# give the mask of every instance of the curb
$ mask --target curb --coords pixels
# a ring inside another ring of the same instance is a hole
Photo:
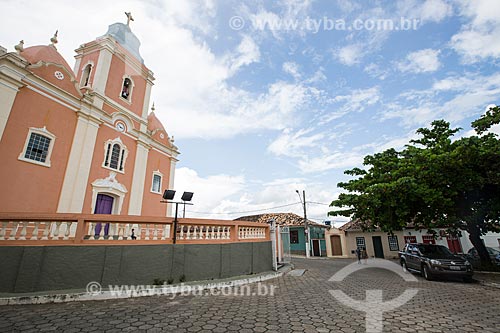
[[[105,290],[96,293],[80,292],[58,294],[36,295],[17,296],[0,298],[0,305],[50,304],[51,303],[61,303],[79,301],[89,301],[119,299],[132,298],[150,296],[161,296],[186,293],[194,293],[207,290],[217,290],[270,280],[284,275],[293,269],[293,265],[285,265],[276,272],[270,272],[260,275],[252,277],[231,280],[231,278],[225,280],[213,281],[205,281],[193,282],[193,284],[186,284],[163,286],[156,288],[133,290],[127,290],[116,294],[116,292]]]
[[[500,272],[496,271],[498,272],[486,271],[474,271],[474,273],[483,274],[487,274],[500,275]]]
[[[499,283],[483,281],[481,280],[475,280],[478,281],[480,285],[496,288],[500,289],[500,285]]]

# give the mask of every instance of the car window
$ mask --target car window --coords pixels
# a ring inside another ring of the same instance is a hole
[[[418,248],[422,254],[435,254],[452,255],[452,254],[449,249],[443,246],[427,245],[419,245]]]

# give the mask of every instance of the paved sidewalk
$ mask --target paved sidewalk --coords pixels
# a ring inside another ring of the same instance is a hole
[[[306,269],[302,276],[287,275],[261,284],[251,284],[251,296],[235,295],[173,296],[159,296],[125,299],[52,304],[0,306],[0,332],[28,331],[103,332],[139,331],[158,332],[313,332],[365,332],[365,313],[354,310],[340,303],[330,294],[328,290],[341,290],[350,297],[359,300],[366,299],[366,290],[382,289],[384,302],[399,296],[408,288],[419,288],[419,293],[406,304],[383,315],[384,332],[499,332],[500,322],[500,289],[476,283],[464,283],[456,281],[426,281],[415,274],[416,282],[406,282],[396,273],[378,268],[367,268],[353,273],[340,282],[328,282],[329,278],[352,261],[346,260],[310,260],[294,258],[293,262],[297,269]],[[263,286],[275,286],[274,294],[258,295]]]

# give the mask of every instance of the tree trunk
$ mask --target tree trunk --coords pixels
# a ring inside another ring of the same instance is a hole
[[[481,236],[479,229],[477,225],[473,225],[466,228],[469,233],[469,239],[473,245],[475,249],[476,249],[481,262],[481,266],[488,266],[492,265],[491,259],[483,242],[480,236]]]

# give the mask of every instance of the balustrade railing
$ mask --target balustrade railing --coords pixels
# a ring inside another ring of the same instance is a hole
[[[106,244],[151,244],[172,243],[173,237],[173,219],[168,217],[152,217],[105,215],[65,214],[40,214],[0,213],[0,245],[51,245],[78,244],[82,243],[91,245]],[[177,243],[220,243],[246,241],[262,241],[269,240],[269,225],[251,222],[198,219],[179,219],[177,224],[176,237]]]

